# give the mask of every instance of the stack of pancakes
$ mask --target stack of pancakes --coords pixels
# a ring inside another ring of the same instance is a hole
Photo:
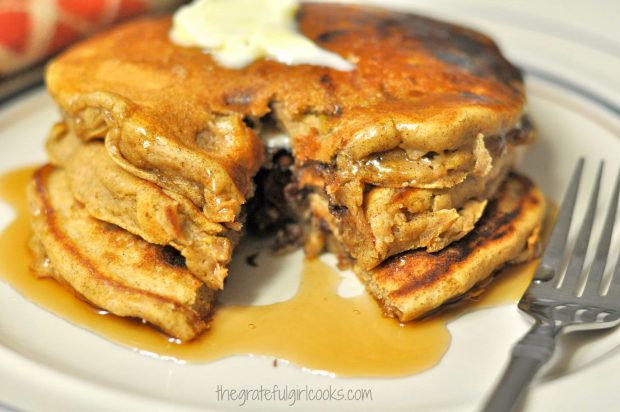
[[[289,66],[264,59],[238,70],[222,68],[203,50],[178,46],[169,41],[170,17],[136,20],[72,47],[49,65],[46,77],[48,89],[60,108],[63,120],[53,127],[47,145],[51,164],[37,171],[29,189],[39,273],[51,275],[94,304],[116,314],[142,318],[181,340],[191,339],[205,328],[215,292],[223,288],[231,255],[246,225],[274,230],[286,228],[290,245],[304,242],[307,254],[314,257],[326,249],[337,252],[343,265],[351,265],[388,313],[404,321],[421,315],[462,294],[504,264],[533,257],[544,206],[543,196],[527,178],[511,174],[518,147],[532,140],[534,131],[523,114],[525,100],[521,74],[503,58],[493,41],[477,32],[418,16],[348,5],[303,4],[298,15],[299,30],[319,45],[355,63],[355,69],[347,72],[311,65]],[[281,144],[272,145],[274,129]]]

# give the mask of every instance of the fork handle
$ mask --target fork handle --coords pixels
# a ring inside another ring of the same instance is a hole
[[[513,348],[510,362],[494,391],[484,407],[483,412],[505,412],[512,411],[516,406],[532,380],[538,371],[551,357],[554,351],[556,330],[552,325],[537,323],[530,330]]]

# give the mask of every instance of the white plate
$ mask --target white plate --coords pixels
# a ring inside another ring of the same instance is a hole
[[[341,379],[309,374],[291,365],[273,369],[270,358],[235,357],[208,364],[184,365],[150,358],[120,347],[44,311],[22,297],[9,286],[0,281],[0,403],[27,410],[227,410],[239,408],[236,403],[216,402],[215,387],[250,387],[278,385],[349,388],[372,388],[373,400],[362,402],[297,402],[295,410],[334,409],[342,410],[375,409],[453,411],[478,409],[502,369],[513,341],[527,330],[528,324],[513,305],[471,313],[451,323],[452,345],[438,366],[424,373],[399,379]],[[417,1],[415,9],[456,21],[467,23],[493,35],[513,61],[526,69],[530,100],[529,110],[540,131],[540,140],[530,149],[520,168],[534,179],[549,197],[559,202],[574,164],[580,155],[592,160],[587,166],[585,179],[592,179],[597,159],[606,159],[608,173],[603,186],[602,205],[606,205],[614,172],[620,163],[620,32],[604,6],[615,7],[613,2],[599,2],[596,11],[577,2],[548,2],[535,8],[534,2],[449,1]],[[553,363],[539,379],[523,408],[528,411],[565,410],[614,410],[620,402],[620,392],[616,387],[620,377],[620,330],[596,334],[596,339],[586,336],[566,336]],[[43,141],[51,124],[58,118],[57,111],[43,90],[37,90],[0,109],[0,173],[28,164],[44,162]],[[273,282],[260,291],[263,296],[294,293],[296,277],[273,276]],[[287,402],[252,402],[240,408],[252,410],[291,410]],[[0,203],[0,229],[14,217],[7,205]],[[620,230],[614,234],[613,262],[620,251]],[[288,257],[289,264],[300,268],[301,254]],[[577,18],[573,23],[558,16],[558,11]],[[397,8],[412,8],[408,2],[392,2]],[[595,225],[594,237],[601,228]],[[578,206],[583,213],[585,201]]]

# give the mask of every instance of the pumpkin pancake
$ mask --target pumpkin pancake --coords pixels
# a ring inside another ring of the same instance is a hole
[[[56,57],[47,67],[45,84],[61,111],[62,121],[53,128],[47,147],[52,165],[38,171],[30,188],[34,229],[40,252],[51,260],[54,276],[89,301],[119,315],[141,317],[180,339],[189,339],[205,328],[213,292],[224,287],[228,263],[245,226],[278,231],[279,246],[286,249],[304,243],[309,257],[328,249],[337,251],[343,264],[351,265],[388,313],[404,321],[415,318],[462,294],[506,263],[533,256],[545,201],[528,179],[510,173],[521,147],[532,141],[536,132],[524,114],[525,98],[522,76],[485,34],[420,16],[355,5],[302,3],[296,17],[299,31],[321,47],[341,56],[355,66],[350,72],[314,65],[287,65],[262,58],[239,70],[222,67],[200,48],[178,46],[170,40],[171,16],[149,17],[131,21],[79,43]],[[127,252],[111,259],[113,239],[120,239]],[[161,253],[174,255],[183,265],[170,266]]]
[[[493,177],[501,174],[517,146],[530,141],[534,132],[523,116],[525,99],[521,73],[504,58],[492,40],[478,32],[428,18],[363,6],[303,3],[296,18],[300,31],[314,42],[356,64],[351,72],[310,65],[292,66],[261,59],[242,69],[225,69],[199,48],[180,47],[170,41],[171,18],[164,17],[136,20],[82,42],[61,55],[49,65],[46,78],[51,95],[55,99],[71,132],[84,141],[102,139],[111,159],[129,173],[191,200],[211,222],[228,224],[237,221],[242,206],[255,190],[252,180],[263,160],[265,126],[272,125],[289,138],[299,188],[319,194],[336,214],[337,227],[331,228],[349,254],[368,270],[390,256],[417,247],[438,250],[470,232],[493,191]],[[447,190],[468,186],[466,200],[446,201]],[[422,203],[415,193],[424,190]]]
[[[35,236],[33,249],[39,261],[48,259],[47,273],[85,300],[116,315],[139,318],[157,326],[170,335],[183,340],[190,340],[208,327],[207,321],[215,292],[192,275],[185,267],[183,260],[173,249],[150,244],[118,227],[92,218],[83,206],[73,198],[65,172],[48,164],[36,172],[28,188],[28,197]],[[35,267],[43,267],[35,262]]]

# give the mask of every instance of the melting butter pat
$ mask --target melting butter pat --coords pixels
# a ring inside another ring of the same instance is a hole
[[[199,47],[211,54],[220,65],[231,68],[241,68],[258,59],[266,58],[290,65],[310,64],[329,67],[344,71],[353,69],[354,65],[336,54],[323,49],[296,30],[295,17],[299,4],[294,0],[194,0],[191,4],[181,7],[173,16],[173,25],[170,35],[173,42],[186,47]]]

